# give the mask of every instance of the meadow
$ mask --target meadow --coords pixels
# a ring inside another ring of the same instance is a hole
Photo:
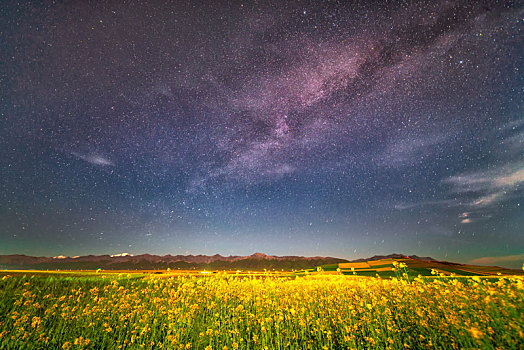
[[[327,273],[306,274],[302,276],[263,274],[256,275],[214,274],[134,274],[128,273],[28,274],[3,272],[0,282],[0,349],[297,349],[430,349],[439,348],[522,349],[524,336],[524,279],[519,276],[494,278],[466,277],[461,278],[419,277],[410,278],[399,269],[395,278],[383,278]]]

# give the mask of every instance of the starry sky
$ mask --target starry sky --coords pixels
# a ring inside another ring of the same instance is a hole
[[[397,252],[453,261],[520,267],[524,259],[524,188],[523,43],[524,7],[520,1],[61,1],[6,1],[0,7],[0,191],[0,254],[57,255],[115,254],[119,253],[248,255],[257,252],[279,255],[333,256],[350,259]]]

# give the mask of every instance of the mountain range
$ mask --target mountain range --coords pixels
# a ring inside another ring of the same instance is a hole
[[[372,257],[352,260],[330,257],[276,256],[256,253],[249,256],[195,255],[169,255],[161,256],[148,254],[134,255],[127,253],[121,253],[112,255],[93,255],[69,257],[64,256],[44,257],[38,257],[23,255],[0,255],[0,269],[19,270],[94,270],[98,269],[109,270],[164,270],[168,268],[175,270],[281,270],[287,271],[313,269],[319,266],[342,266],[346,263],[367,263],[374,265],[383,260],[407,261],[409,265],[430,269],[445,266],[461,269],[485,270],[485,267],[441,261],[428,257],[420,257],[416,255],[393,254],[387,255],[376,255]],[[497,266],[496,271],[512,274],[522,274],[522,271],[506,269],[501,270]]]
[[[258,253],[248,256],[223,256],[218,254],[210,256],[204,255],[167,255],[163,256],[144,254],[134,256],[128,253],[121,253],[113,255],[93,255],[70,257],[63,256],[47,257],[38,257],[22,255],[0,255],[0,269],[27,269],[50,270],[89,270],[93,269],[120,270],[135,270],[176,269],[202,269],[225,270],[250,269],[258,270],[269,269],[281,270],[306,269],[321,265],[348,262],[348,260],[330,257],[275,256]]]

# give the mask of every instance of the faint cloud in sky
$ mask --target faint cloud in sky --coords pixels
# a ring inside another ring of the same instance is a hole
[[[411,139],[409,137],[398,140],[389,144],[378,158],[378,165],[383,166],[392,167],[396,168],[410,165],[422,161],[427,157],[439,152],[438,145],[445,143],[450,137],[450,135],[444,134],[433,135]]]
[[[518,254],[516,255],[495,256],[487,257],[483,257],[471,260],[470,262],[471,264],[486,265],[493,265],[502,264],[506,266],[510,266],[514,268],[518,268],[521,267],[524,260],[524,254]]]
[[[76,152],[71,152],[72,155],[89,163],[94,165],[105,166],[115,166],[115,163],[108,158],[96,153],[83,154]]]
[[[471,193],[477,196],[470,202],[470,206],[475,207],[487,207],[506,200],[510,198],[519,189],[519,185],[524,182],[524,163],[515,163],[507,164],[498,168],[489,170],[462,174],[445,179],[444,183],[452,185],[452,192],[456,194],[465,193]]]
[[[438,206],[451,207],[461,205],[461,203],[455,200],[451,199],[446,199],[442,200],[432,200],[424,201],[413,203],[400,203],[393,206],[397,210],[404,210],[411,209],[419,207],[428,206]]]

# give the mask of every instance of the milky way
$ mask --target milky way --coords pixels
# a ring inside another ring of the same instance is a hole
[[[348,258],[395,252],[467,262],[488,258],[507,266],[520,266],[524,257],[524,121],[520,108],[522,104],[524,7],[518,2],[464,1],[390,2],[301,1],[287,2],[120,2],[88,3],[83,1],[34,3],[7,1],[0,13],[0,65],[2,127],[0,131],[3,200],[0,206],[0,254],[64,255],[132,253],[182,254],[186,253],[327,255]]]

